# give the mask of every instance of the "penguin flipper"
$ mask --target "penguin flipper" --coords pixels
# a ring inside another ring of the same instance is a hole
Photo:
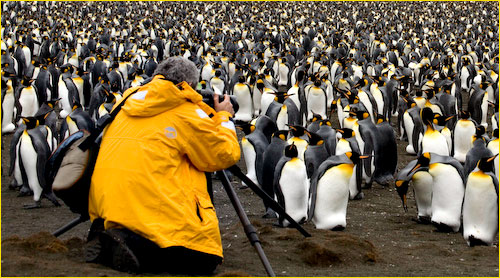
[[[287,157],[282,157],[278,162],[275,169],[273,185],[276,199],[279,205],[284,209],[285,209],[285,203],[284,196],[279,183],[281,177],[281,173],[282,169],[287,162],[291,159]],[[278,220],[280,224],[282,224],[284,219],[285,219],[283,215],[279,215],[279,216]]]
[[[34,129],[29,134],[32,140],[34,148],[37,154],[36,171],[39,184],[42,189],[42,192],[45,192],[47,189],[45,175],[45,165],[47,161],[50,154],[50,149],[44,135],[38,129]]]
[[[20,124],[22,125],[19,125],[13,136],[11,141],[10,154],[10,159],[11,159],[10,163],[9,176],[11,176],[12,175],[14,171],[15,165],[16,156],[18,152],[17,145],[23,132],[25,128],[25,124]]]

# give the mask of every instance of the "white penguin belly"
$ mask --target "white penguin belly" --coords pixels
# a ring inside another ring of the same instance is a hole
[[[287,94],[288,94],[290,99],[292,99],[297,108],[300,109],[300,100],[298,95],[299,89],[299,87],[295,85],[288,90]]]
[[[253,117],[253,106],[252,99],[250,93],[250,91],[246,85],[238,84],[235,85],[234,94],[238,101],[239,106],[239,110],[235,114],[235,115],[234,119],[242,121],[247,122],[251,121]]]
[[[352,150],[348,141],[342,138],[338,141],[336,146],[335,155],[341,155],[346,153],[347,152],[351,152]]]
[[[317,192],[314,213],[312,220],[318,229],[332,229],[336,227],[346,227],[346,217],[347,205],[349,197],[349,181],[353,173],[353,165],[345,164],[333,167],[327,170],[318,182],[317,187]]]
[[[432,213],[431,202],[432,196],[432,192],[433,178],[428,172],[424,171],[419,171],[414,174],[412,178],[415,196],[418,212],[418,217],[431,217]]]
[[[461,178],[457,171],[453,166],[445,164],[436,163],[430,165],[429,173],[433,176],[432,201],[432,222],[441,223],[446,225],[453,229],[453,231],[458,232],[460,225],[460,221],[464,192],[464,186]]]
[[[264,115],[266,114],[267,110],[270,105],[274,100],[275,96],[274,95],[270,93],[264,92],[260,97],[260,102],[261,114]],[[259,92],[258,94],[260,94]]]
[[[309,95],[308,94],[307,107],[308,111],[315,111],[313,112],[322,116],[322,118],[326,119],[327,118],[326,111],[326,99],[324,94],[323,91],[311,89]],[[307,120],[310,121],[313,117],[312,113],[308,113],[308,115]]]
[[[64,81],[60,80],[58,84],[58,91],[60,100],[59,103],[61,109],[60,114],[60,118],[64,118],[71,113],[72,109],[69,98],[69,92]]]
[[[289,125],[288,118],[288,112],[286,104],[285,106],[284,104],[278,114],[277,118],[276,123],[278,130],[287,130],[289,129],[287,125],[288,123]]]
[[[439,132],[435,130],[432,131],[428,130],[425,134],[422,140],[422,153],[429,152],[435,153],[440,155],[447,156],[449,155],[449,151],[448,144],[445,137]]]
[[[14,102],[15,102],[13,93],[7,93],[4,98],[2,104],[2,133],[10,132],[14,131],[15,127],[15,126],[12,121],[13,120],[14,112]]]
[[[363,104],[370,115],[371,120],[375,123],[375,119],[373,113],[373,106],[368,96],[365,91],[360,91],[358,94],[359,99],[362,104]]]
[[[253,98],[254,115],[256,116],[260,114],[261,106],[262,93],[256,88],[256,85],[255,88],[253,91],[252,100]]]
[[[454,132],[454,158],[458,160],[459,162],[464,163],[465,161],[467,152],[472,148],[472,143],[471,139],[475,132],[475,128],[473,123],[469,121],[459,120],[456,125]]]
[[[36,93],[33,87],[28,87],[24,89],[23,89],[19,98],[19,102],[22,108],[21,116],[24,117],[30,117],[34,116],[39,108],[39,105]]]
[[[490,176],[479,172],[474,172],[469,175],[465,193],[463,208],[463,232],[464,238],[470,246],[469,237],[472,236],[490,245],[492,244],[498,231],[498,199],[493,182]]]
[[[37,162],[38,156],[36,151],[33,146],[32,141],[29,135],[25,132],[21,137],[20,155],[21,155],[24,170],[25,170],[28,181],[28,184],[34,195],[33,197],[35,201],[39,201],[42,191],[42,189],[39,183],[38,179],[37,166]]]
[[[283,165],[279,182],[279,185],[285,201],[285,210],[297,223],[307,218],[309,187],[309,181],[307,178],[306,168],[304,162],[299,159],[295,158]],[[285,227],[289,225],[288,221],[284,219],[283,224]]]
[[[248,178],[254,182],[256,184],[258,184],[256,173],[255,165],[256,159],[256,153],[253,145],[244,137],[243,137],[241,141],[242,150],[247,170],[247,174]]]

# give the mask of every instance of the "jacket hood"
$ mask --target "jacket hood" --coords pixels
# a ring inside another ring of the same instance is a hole
[[[176,85],[165,79],[162,75],[157,75],[148,83],[142,86],[128,89],[124,94],[124,97],[137,90],[137,92],[128,99],[122,109],[128,116],[143,117],[150,117],[170,110],[188,101],[194,103],[202,102],[202,96],[192,89],[186,82],[182,82]]]

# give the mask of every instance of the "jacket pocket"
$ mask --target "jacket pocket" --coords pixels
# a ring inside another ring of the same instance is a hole
[[[201,197],[195,196],[196,203],[197,205],[196,209],[196,213],[201,223],[206,224],[208,223],[211,217],[215,216],[215,210],[213,205],[211,201]]]

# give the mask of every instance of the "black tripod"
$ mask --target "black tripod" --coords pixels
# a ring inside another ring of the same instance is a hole
[[[227,194],[243,226],[246,235],[258,254],[260,259],[263,264],[268,276],[272,277],[276,276],[261,246],[256,230],[250,222],[246,214],[236,193],[233,188],[229,179],[224,171],[218,171],[217,175],[222,183]],[[245,175],[238,166],[234,165],[227,169],[228,170],[248,185],[258,196],[267,201],[272,209],[289,221],[291,226],[297,229],[300,233],[306,237],[312,236],[306,231],[292,218],[287,214],[283,208]],[[88,215],[81,215],[51,234],[57,237],[63,234],[79,224],[88,220],[89,220]]]

